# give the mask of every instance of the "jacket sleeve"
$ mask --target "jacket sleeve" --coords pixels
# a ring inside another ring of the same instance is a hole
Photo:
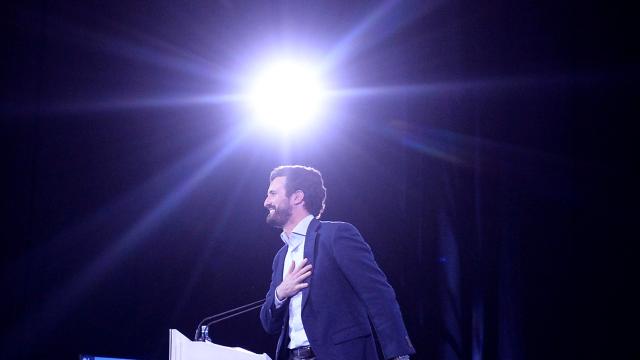
[[[388,282],[386,277],[375,261],[371,248],[364,240],[357,229],[352,224],[341,223],[336,231],[333,244],[334,257],[338,265],[367,309],[368,314],[377,334],[385,358],[391,358],[396,356],[413,354],[415,351],[409,339],[396,298],[395,292]]]
[[[270,334],[278,334],[282,329],[285,313],[288,306],[288,299],[277,309],[275,305],[275,289],[279,284],[277,282],[279,278],[276,273],[278,259],[282,256],[280,252],[275,257],[272,266],[272,278],[266,298],[265,302],[262,306],[260,314],[260,320],[265,331]]]

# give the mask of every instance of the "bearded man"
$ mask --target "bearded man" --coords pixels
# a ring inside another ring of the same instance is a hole
[[[280,334],[276,352],[276,360],[324,359],[329,360],[378,359],[371,324],[374,328],[385,359],[408,359],[415,351],[408,336],[394,291],[374,259],[371,249],[354,226],[343,222],[318,221],[325,207],[326,189],[320,172],[310,167],[296,165],[276,167],[270,174],[270,183],[264,205],[269,212],[266,220],[268,224],[282,229],[281,238],[285,244],[275,256],[272,267],[272,280],[259,316],[265,331],[271,334]]]

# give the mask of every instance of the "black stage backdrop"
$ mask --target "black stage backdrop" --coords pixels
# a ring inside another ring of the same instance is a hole
[[[271,168],[283,163],[308,164],[322,170],[329,193],[324,219],[350,221],[362,231],[394,288],[419,359],[490,359],[613,358],[624,355],[638,333],[628,330],[634,319],[630,246],[638,236],[626,231],[633,218],[632,149],[624,125],[639,119],[629,113],[637,99],[638,59],[630,11],[612,4],[486,1],[380,2],[274,2],[194,1],[76,2],[43,1],[3,7],[2,165],[2,333],[0,351],[2,359],[73,358],[83,354],[149,359],[167,359],[168,329],[174,327],[190,337],[199,319],[264,297],[273,256],[281,244],[277,231],[264,224],[263,201]],[[234,93],[246,64],[259,61],[261,51],[285,42],[333,60],[331,71],[335,87],[370,89],[334,100],[324,123],[285,140],[269,131],[242,131],[246,117],[237,103],[202,101],[202,95]],[[273,354],[276,338],[263,334],[256,311],[216,325],[211,329],[214,342]]]

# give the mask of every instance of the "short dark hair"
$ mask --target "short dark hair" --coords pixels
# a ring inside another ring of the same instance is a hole
[[[286,177],[285,188],[287,197],[299,190],[304,193],[304,206],[307,211],[319,219],[325,209],[326,189],[324,186],[322,175],[317,169],[310,167],[298,165],[287,165],[274,168],[270,175],[270,181],[282,176]]]

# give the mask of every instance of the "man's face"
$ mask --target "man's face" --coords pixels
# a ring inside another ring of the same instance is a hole
[[[274,178],[270,184],[266,198],[263,205],[269,212],[266,219],[267,224],[281,228],[288,222],[292,214],[292,209],[289,198],[286,195],[285,185],[286,177],[282,176]]]

